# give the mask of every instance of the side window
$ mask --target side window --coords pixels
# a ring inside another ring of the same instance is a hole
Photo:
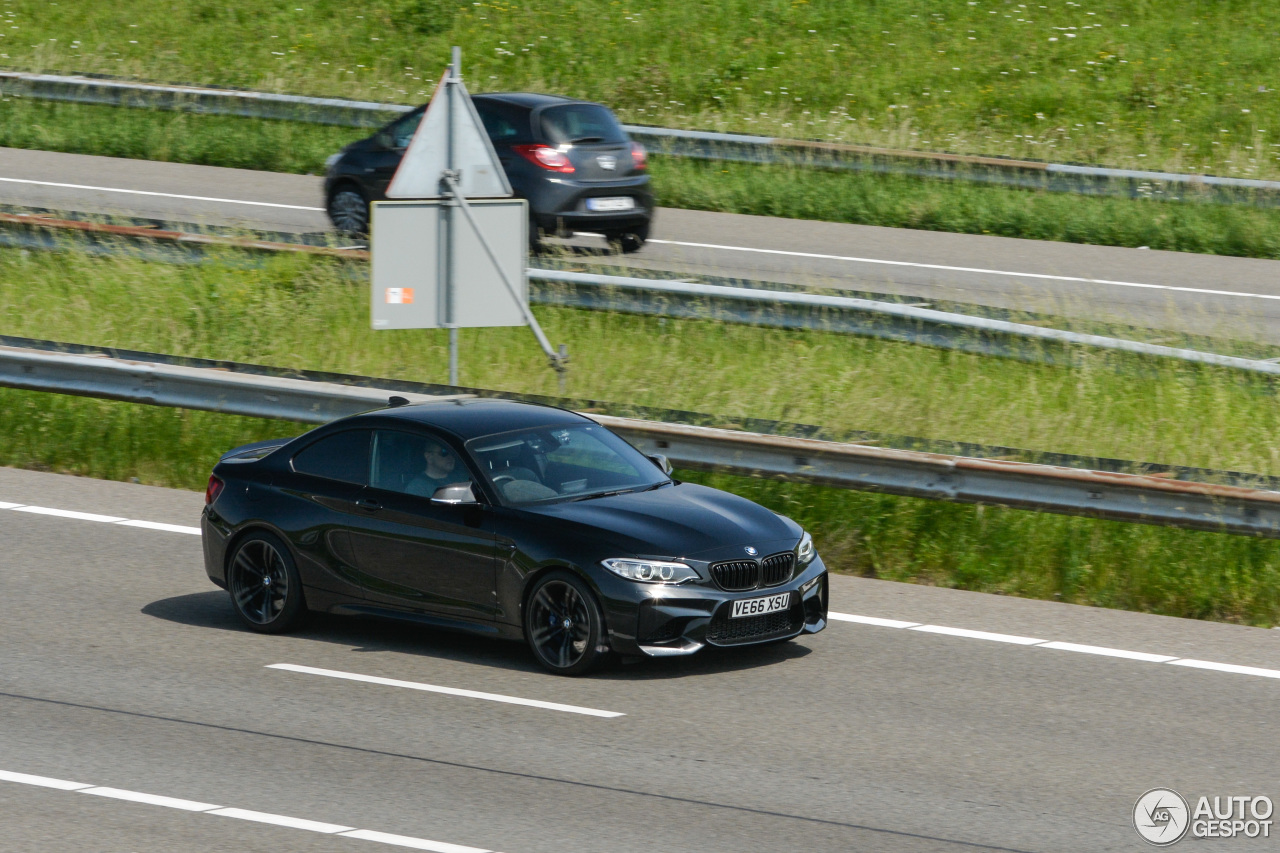
[[[326,437],[312,444],[294,456],[292,462],[294,470],[301,473],[359,485],[367,485],[368,477],[371,430],[359,429],[340,432]]]
[[[471,482],[472,477],[456,453],[445,442],[426,435],[389,430],[377,430],[374,434],[371,485],[376,488],[429,498],[440,488],[446,485]]]
[[[512,142],[519,134],[518,130],[512,121],[489,105],[484,103],[476,103],[477,112],[490,139],[497,145]]]
[[[424,112],[420,111],[409,115],[393,124],[389,130],[389,134],[391,141],[391,147],[398,149],[407,148],[422,119]]]

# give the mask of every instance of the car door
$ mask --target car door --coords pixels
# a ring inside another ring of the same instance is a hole
[[[497,556],[492,509],[479,505],[460,506],[433,503],[427,493],[442,483],[475,481],[456,451],[444,438],[425,432],[380,429],[374,431],[369,485],[361,497],[362,529],[355,545],[368,601],[404,609],[489,621],[497,612],[495,584]],[[445,448],[454,459],[451,471],[434,478],[423,475],[426,447]]]
[[[289,463],[293,473],[279,485],[280,492],[287,498],[278,521],[282,529],[289,530],[295,546],[304,584],[359,599],[363,597],[363,586],[351,537],[351,528],[362,524],[365,513],[357,505],[367,484],[372,433],[370,429],[349,429],[327,435],[311,443],[295,454]]]

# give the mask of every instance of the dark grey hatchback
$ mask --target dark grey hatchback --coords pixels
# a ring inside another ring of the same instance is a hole
[[[648,236],[653,213],[653,201],[644,148],[631,140],[612,113],[602,105],[555,96],[524,93],[472,95],[472,100],[516,195],[529,201],[531,243],[536,247],[540,235],[568,236],[575,231],[601,233],[625,252],[640,250]],[[368,230],[370,201],[386,199],[386,190],[425,111],[425,104],[329,158],[325,179],[326,209],[336,228],[346,233],[363,234]]]

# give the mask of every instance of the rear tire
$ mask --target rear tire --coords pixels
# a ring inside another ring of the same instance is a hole
[[[526,639],[538,662],[549,671],[557,675],[574,676],[585,674],[602,662],[609,651],[601,646],[604,635],[604,620],[594,595],[583,581],[567,571],[554,571],[540,578],[530,592],[524,615],[524,631]]]
[[[363,193],[354,187],[349,185],[341,187],[332,194],[328,201],[327,212],[336,230],[346,235],[359,237],[368,235],[369,225],[369,204]]]
[[[633,230],[625,232],[618,232],[608,235],[609,240],[616,250],[626,254],[635,253],[642,249],[648,238],[649,228],[645,225]]]
[[[245,627],[259,633],[284,633],[299,626],[306,614],[302,585],[290,550],[282,540],[267,531],[253,532],[238,543],[227,565],[227,586],[235,612]]]

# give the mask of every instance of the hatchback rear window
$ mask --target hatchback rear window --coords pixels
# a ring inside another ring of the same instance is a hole
[[[612,113],[601,105],[576,103],[546,108],[540,114],[541,131],[545,139],[552,144],[603,143],[616,143],[628,140],[625,132]]]

